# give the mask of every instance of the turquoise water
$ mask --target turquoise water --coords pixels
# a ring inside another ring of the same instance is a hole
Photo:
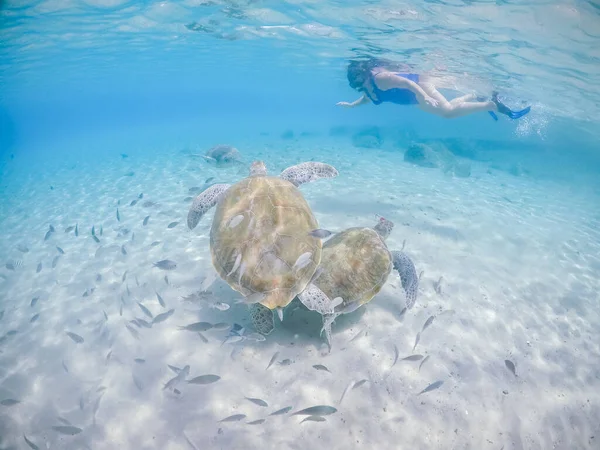
[[[600,6],[582,1],[479,2],[351,1],[188,1],[50,0],[0,2],[0,263],[0,448],[112,449],[387,448],[598,449],[599,425],[600,161],[598,127],[600,96]],[[370,303],[334,321],[331,352],[320,334],[322,317],[294,301],[266,338],[258,336],[242,297],[217,275],[210,256],[211,209],[191,231],[186,222],[193,199],[213,183],[236,183],[246,176],[251,161],[264,160],[271,176],[302,162],[319,161],[335,167],[339,175],[299,186],[320,227],[334,232],[375,225],[380,215],[395,223],[386,247],[409,255],[418,277],[417,303],[409,309],[401,276],[394,270]],[[488,98],[495,89],[512,109],[532,105],[531,113],[518,120],[493,120],[485,112],[447,120],[410,107],[386,104],[344,109],[335,103],[356,100],[361,95],[347,85],[347,60],[367,56],[390,59],[436,76],[441,91],[450,98],[469,93]],[[203,158],[212,147],[223,144],[237,148],[240,162],[221,167]],[[336,408],[334,414],[310,416],[290,414],[319,404]],[[162,270],[153,265],[162,259],[176,262],[175,270]],[[179,329],[194,322],[206,322],[199,333]],[[228,338],[237,323],[245,330]]]

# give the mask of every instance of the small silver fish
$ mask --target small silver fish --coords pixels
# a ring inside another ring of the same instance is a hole
[[[127,253],[124,243],[121,247],[121,252],[123,255],[127,255]]]
[[[295,271],[300,270],[305,267],[311,262],[312,252],[305,252],[299,256],[292,268]]]
[[[38,313],[36,314],[30,319],[30,323],[36,322],[40,315],[39,313]]]
[[[138,326],[142,326],[146,328],[150,328],[152,327],[152,323],[140,318],[137,318],[135,319],[138,325]]]
[[[177,266],[176,262],[171,260],[162,260],[153,264],[153,266],[159,269],[164,270],[174,270]]]
[[[138,195],[138,199],[143,199],[144,195],[145,194],[141,193]]]
[[[223,343],[224,344],[234,344],[243,341],[245,338],[243,336],[235,335],[231,335],[233,336],[228,336]]]
[[[323,365],[317,364],[318,365],[313,365],[312,367],[317,370],[321,371],[325,371],[331,373],[327,367]]]
[[[52,429],[62,434],[74,436],[84,431],[80,428],[73,426],[52,426]]]
[[[230,416],[219,421],[220,422],[236,422],[246,418],[246,415],[242,414],[237,414]]]
[[[265,370],[268,370],[273,364],[276,360],[279,355],[279,351],[275,352],[270,361],[268,365]]]
[[[64,255],[65,253],[63,249],[61,247],[57,246],[56,247],[56,248],[59,253]]]
[[[43,267],[41,262],[39,262],[37,267],[36,272],[37,273],[41,272],[42,268]]]
[[[92,237],[96,243],[100,243],[100,242],[99,238],[95,235],[92,236]]]
[[[333,234],[331,231],[323,229],[317,229],[310,231],[308,234],[313,237],[320,239],[324,239],[332,235]]]
[[[139,340],[140,335],[139,334],[137,330],[136,330],[128,324],[125,325],[128,330],[132,335],[134,338]]]
[[[0,401],[0,405],[5,406],[12,406],[20,403],[20,401],[18,400],[8,398]]]
[[[268,403],[265,401],[261,399],[257,398],[253,398],[245,397],[247,400],[259,406],[264,407],[268,407]]]
[[[278,364],[282,366],[288,366],[292,364],[294,362],[290,359],[285,359],[281,361]]]
[[[365,379],[363,379],[354,383],[352,389],[355,389],[361,386],[367,382],[369,380]]]
[[[352,342],[359,339],[365,335],[366,333],[366,328],[364,328],[355,335],[349,342]]]
[[[312,415],[303,419],[300,423],[307,422],[305,421],[321,422],[325,422],[326,420],[324,417],[316,415]]]
[[[69,370],[64,361],[63,359],[62,364],[62,366],[66,373],[69,373]]]
[[[422,330],[422,332],[431,325],[435,318],[435,316],[431,315],[424,324]]]
[[[78,228],[78,224],[76,224],[75,229],[75,236],[77,237],[79,235]]]
[[[174,221],[174,222],[169,223],[167,227],[167,228],[171,229],[177,226],[179,223],[178,221]]]
[[[265,419],[259,419],[251,422],[247,422],[248,425],[258,425],[263,423],[267,420]]]
[[[148,216],[146,216],[143,220],[143,226],[146,226],[148,223],[150,216],[149,214]]]
[[[28,247],[22,244],[19,244],[17,247],[17,249],[23,253],[28,253],[29,251]]]
[[[33,307],[36,305],[39,299],[39,296],[37,296],[33,298],[32,299],[30,303],[30,306]]]
[[[154,324],[163,322],[169,318],[174,312],[176,310],[172,309],[171,309],[167,311],[167,312],[159,314],[155,317],[154,318],[152,322]]]
[[[95,236],[95,227],[93,224],[91,231],[91,235],[94,236]]]
[[[100,231],[99,235],[100,234],[101,237],[103,234],[103,227],[101,224]]]
[[[226,303],[222,302],[216,302],[208,306],[212,309],[216,309],[221,311],[225,311],[229,309],[230,307],[230,305]]]
[[[291,411],[293,407],[292,406],[288,406],[278,410],[270,414],[270,416],[273,416],[286,414],[290,411]]]
[[[209,342],[208,339],[201,333],[199,332],[197,333],[198,335],[204,343],[208,343]]]
[[[132,207],[130,206],[135,206],[137,204],[138,200],[136,199],[135,199],[131,201],[129,206]]]
[[[303,415],[314,416],[312,415],[320,416],[333,414],[338,411],[335,407],[324,405],[318,405],[301,410],[291,414],[292,416],[297,415]]]
[[[117,207],[116,212],[116,217],[118,221],[122,220],[120,218],[119,210]]]
[[[176,388],[174,387],[180,383],[180,382],[185,380],[185,378],[189,375],[190,367],[191,366],[187,365],[177,373],[176,377],[175,377],[170,380],[164,385],[163,390],[171,388]]]
[[[137,302],[138,305],[142,312],[151,319],[153,319],[154,316],[153,315],[149,310],[149,309],[139,302]]]
[[[150,246],[153,247],[154,247],[160,244],[160,241],[155,241],[153,242],[152,242]]]
[[[210,374],[206,375],[204,375],[198,376],[192,379],[187,381],[187,383],[192,384],[205,385],[214,383],[221,379],[221,377],[216,375]]]
[[[440,380],[433,383],[432,383],[424,389],[418,394],[416,395],[421,395],[421,394],[429,392],[433,390],[437,389],[443,385],[444,381]]]
[[[221,322],[220,323],[214,324],[212,328],[214,330],[218,331],[222,331],[227,329],[231,326],[227,323]]]
[[[209,330],[213,327],[211,323],[205,322],[197,322],[184,326],[180,326],[179,329],[182,330],[190,331],[195,332],[200,332]]]
[[[417,354],[413,355],[411,355],[402,359],[402,361],[418,361],[422,359],[423,359],[423,355]]]
[[[242,214],[241,214],[234,216],[229,222],[228,228],[234,228],[236,227],[243,221],[244,217]]]
[[[414,345],[412,350],[414,351],[416,347],[420,340],[421,333],[419,332],[418,332],[416,337]]]
[[[245,338],[248,340],[259,342],[263,342],[266,340],[265,336],[259,333],[250,333],[245,336]]]
[[[237,256],[232,269],[231,270],[228,274],[228,276],[236,272],[240,265],[242,257],[242,255],[240,252]]]
[[[210,177],[205,180],[205,184],[209,183],[215,179],[215,177]]]
[[[134,383],[134,384],[138,389],[139,391],[143,391],[144,387],[144,385],[143,383],[136,375],[132,374],[132,379]]]
[[[394,360],[392,365],[391,368],[394,367],[398,360],[399,356],[399,352],[398,348],[396,344],[394,344]]]
[[[40,450],[39,447],[26,437],[26,435],[23,435],[25,441],[31,449],[36,450]]]
[[[84,338],[72,332],[68,332],[67,330],[66,334],[76,343],[79,344],[84,342]]]
[[[166,307],[165,303],[163,299],[158,293],[159,292],[155,291],[157,298],[158,301],[161,306],[161,307],[165,308]]]
[[[51,236],[53,232],[49,230],[48,230],[45,235],[44,240],[44,241],[48,240]]]
[[[418,370],[420,373],[421,368],[430,357],[430,355],[427,355],[421,362],[419,366]]]
[[[516,368],[513,362],[509,360],[505,360],[505,366],[512,372],[515,377],[517,377],[516,370]]]

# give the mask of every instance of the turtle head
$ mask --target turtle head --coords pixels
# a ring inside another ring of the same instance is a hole
[[[252,162],[251,166],[250,167],[250,176],[265,176],[267,175],[267,171],[265,163],[262,161],[257,160],[257,161]]]
[[[377,224],[375,225],[374,230],[378,233],[380,237],[384,240],[388,237],[392,230],[394,226],[394,223],[387,219],[383,217],[379,216],[379,219]]]

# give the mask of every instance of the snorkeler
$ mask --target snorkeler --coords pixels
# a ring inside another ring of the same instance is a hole
[[[525,115],[530,111],[530,107],[514,112],[500,101],[495,91],[490,100],[486,101],[477,97],[473,94],[468,94],[448,101],[435,87],[433,77],[393,70],[394,65],[382,60],[373,58],[368,60],[361,61],[353,60],[348,64],[347,77],[351,87],[363,93],[362,97],[353,102],[338,102],[337,106],[354,107],[371,102],[377,105],[387,102],[403,105],[416,105],[423,111],[446,118],[456,118],[479,112],[487,112],[497,121],[496,112],[503,114],[512,119],[517,119]]]

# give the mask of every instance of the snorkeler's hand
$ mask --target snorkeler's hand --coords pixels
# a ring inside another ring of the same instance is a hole
[[[354,106],[354,104],[352,103],[341,101],[343,102],[340,102],[336,103],[336,106],[340,106],[348,108],[350,108]]]
[[[425,96],[424,100],[426,104],[433,107],[437,107],[438,105],[438,101],[433,98],[429,96]]]

